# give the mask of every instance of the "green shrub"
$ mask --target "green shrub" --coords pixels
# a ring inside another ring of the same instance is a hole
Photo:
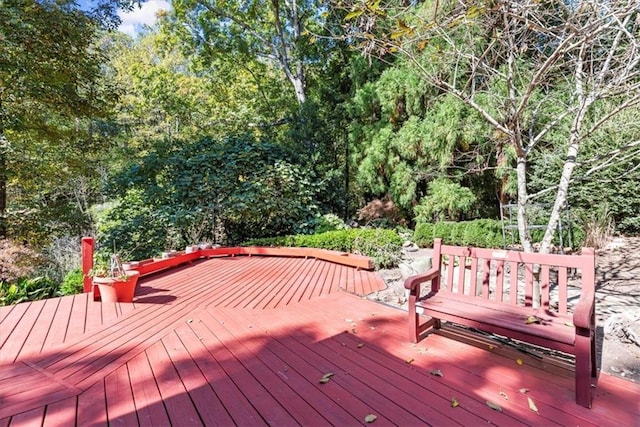
[[[84,275],[80,269],[74,269],[66,274],[60,287],[60,295],[71,295],[81,293],[83,292],[83,284]]]
[[[8,283],[0,282],[0,306],[6,305],[17,304],[21,302],[39,300],[56,296],[58,289],[57,285],[49,278],[40,276],[33,278],[21,279],[16,283]]]
[[[308,247],[354,253],[368,256],[372,258],[376,268],[386,268],[397,265],[401,256],[402,240],[396,231],[387,229],[345,229],[310,235],[301,235],[255,239],[245,242],[245,245],[266,246],[281,246]]]
[[[441,238],[444,244],[450,244],[452,245],[456,243],[451,239],[452,230],[456,223],[448,221],[442,221],[434,223],[434,238]]]
[[[414,243],[420,247],[432,247],[434,238],[434,225],[429,222],[425,222],[416,224],[415,230],[413,235],[413,239]]]
[[[417,225],[414,235],[414,241],[418,246],[425,247],[429,247],[433,245],[433,238],[441,238],[445,244],[464,246],[484,247],[491,248],[499,248],[503,246],[502,230],[500,221],[488,219],[479,219],[479,220],[460,222],[452,222],[444,221],[433,224],[427,223],[421,223]]]

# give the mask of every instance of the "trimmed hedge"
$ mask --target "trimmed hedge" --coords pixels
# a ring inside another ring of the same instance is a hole
[[[462,246],[470,246],[486,248],[503,248],[502,224],[499,220],[485,219],[479,219],[471,221],[455,222],[419,223],[416,227],[414,233],[413,240],[419,247],[432,247],[434,238],[442,238],[444,244]],[[584,232],[580,227],[574,224],[572,228],[572,245],[574,249],[579,248],[584,240]],[[545,230],[531,230],[532,242],[541,242]],[[563,230],[563,242],[566,247],[569,241],[567,230]],[[559,245],[559,237],[556,232],[553,243]]]
[[[428,223],[419,223],[416,227],[414,233],[413,240],[419,247],[432,247],[435,238],[441,238],[445,244],[463,246],[471,246],[489,248],[500,248],[503,246],[502,227],[500,221],[488,219],[481,219],[472,221],[454,222],[443,221],[434,224]]]
[[[344,229],[309,235],[300,235],[253,239],[244,243],[243,246],[273,246],[296,247],[309,247],[355,253],[371,257],[374,262],[376,269],[385,268],[396,266],[400,259],[403,240],[394,230],[384,229]]]

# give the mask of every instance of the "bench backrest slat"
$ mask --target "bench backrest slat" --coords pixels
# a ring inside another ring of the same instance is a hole
[[[541,301],[541,305],[545,310],[549,310],[550,304],[550,289],[551,285],[550,280],[550,268],[548,265],[544,265],[540,274]]]
[[[544,310],[566,315],[570,310],[570,299],[580,290],[569,286],[595,288],[595,276],[588,270],[594,268],[595,260],[592,249],[584,249],[582,255],[567,255],[528,253],[512,251],[442,245],[440,239],[434,241],[434,266],[439,260],[442,273],[439,285],[442,290],[507,304],[530,307],[542,307]]]
[[[567,287],[568,274],[567,267],[559,267],[558,272],[558,286],[559,290],[558,303],[558,310],[560,314],[566,314],[568,311],[567,303],[568,299],[568,285]]]
[[[518,263],[514,261],[509,262],[510,273],[509,284],[510,282],[509,303],[512,305],[517,305],[518,274],[519,268]]]

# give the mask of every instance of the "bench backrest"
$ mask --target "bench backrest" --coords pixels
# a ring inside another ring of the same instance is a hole
[[[565,314],[571,311],[571,303],[576,303],[583,288],[594,292],[595,286],[595,254],[593,248],[583,248],[580,255],[541,254],[516,251],[442,245],[441,239],[434,240],[433,262],[435,267],[439,261],[441,271],[440,290],[462,294],[511,305],[541,307],[550,312]]]

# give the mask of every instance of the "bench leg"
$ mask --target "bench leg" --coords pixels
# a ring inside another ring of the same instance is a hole
[[[591,381],[593,372],[595,368],[595,360],[594,356],[595,344],[594,334],[591,330],[576,329],[575,371],[575,385],[576,403],[587,408],[591,408]]]
[[[418,343],[419,327],[419,317],[416,311],[416,298],[414,295],[410,295],[409,300],[408,309],[409,331],[409,339],[414,343]]]

